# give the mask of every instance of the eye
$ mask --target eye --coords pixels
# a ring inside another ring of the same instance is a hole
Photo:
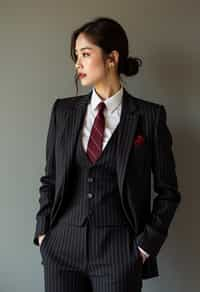
[[[84,51],[83,56],[90,56],[90,54],[85,52]],[[75,57],[78,58],[78,56],[75,52]]]
[[[89,54],[87,53],[83,53],[83,56],[89,56]]]

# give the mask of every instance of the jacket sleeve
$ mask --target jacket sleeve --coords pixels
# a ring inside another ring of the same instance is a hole
[[[39,234],[44,234],[48,231],[50,223],[50,214],[54,199],[55,191],[55,181],[56,177],[55,168],[55,146],[56,124],[56,107],[59,100],[58,97],[53,105],[50,116],[50,120],[47,137],[46,144],[46,156],[45,173],[40,179],[41,183],[39,189],[40,196],[39,197],[39,203],[40,207],[36,215],[36,227],[33,242],[35,245],[39,245],[38,238]]]
[[[164,242],[168,234],[168,230],[171,222],[175,214],[175,212],[181,200],[181,195],[178,190],[178,186],[176,172],[176,167],[174,157],[172,150],[172,136],[166,122],[166,111],[163,105],[159,105],[159,108],[156,117],[152,151],[152,162],[151,166],[153,174],[154,186],[154,190],[157,194],[153,201],[153,205],[149,222],[145,226],[144,231],[137,236],[137,241],[139,246],[151,255],[156,256]]]

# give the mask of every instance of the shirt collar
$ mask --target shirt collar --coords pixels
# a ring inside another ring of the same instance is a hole
[[[104,102],[106,105],[107,110],[112,113],[117,107],[121,104],[123,95],[123,86],[121,85],[120,89],[116,93],[105,100]],[[94,111],[97,110],[97,105],[100,103],[98,102],[102,102],[102,100],[98,95],[96,92],[95,88],[93,86],[92,91],[91,104],[92,108]]]

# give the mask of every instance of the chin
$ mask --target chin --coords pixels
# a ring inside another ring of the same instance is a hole
[[[93,83],[85,80],[81,80],[81,85],[84,86],[93,86]]]

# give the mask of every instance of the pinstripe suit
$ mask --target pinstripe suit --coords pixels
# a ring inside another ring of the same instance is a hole
[[[123,96],[122,115],[118,131],[116,147],[116,180],[118,184],[119,198],[127,225],[118,225],[110,239],[118,238],[118,244],[123,237],[120,250],[126,250],[129,254],[125,256],[127,266],[132,268],[135,283],[141,283],[140,279],[158,276],[158,271],[156,257],[167,236],[168,228],[180,200],[180,195],[178,191],[174,160],[171,148],[172,138],[166,124],[166,114],[164,106],[142,100],[132,96],[125,90]],[[43,233],[47,234],[41,247],[41,251],[44,259],[49,247],[57,240],[50,240],[59,235],[60,226],[65,227],[62,236],[73,234],[77,233],[76,237],[72,236],[81,240],[82,236],[90,235],[83,242],[90,242],[90,236],[95,238],[95,229],[89,224],[80,227],[68,226],[63,216],[63,206],[68,206],[70,183],[77,138],[91,94],[82,96],[56,100],[52,111],[47,141],[47,155],[46,174],[41,179],[42,185],[40,189],[40,209],[37,214],[37,223],[33,243],[38,244],[38,235]],[[94,281],[93,285],[97,291],[121,291],[129,291],[130,285],[125,290],[125,282],[121,284],[117,283],[113,290],[110,286],[102,286]],[[154,201],[152,214],[150,208],[150,179],[151,169],[154,175],[154,190],[159,194]],[[142,266],[138,256],[137,245],[139,245],[151,255]],[[132,143],[137,134],[143,135],[145,143],[141,145]],[[109,284],[114,283],[121,274],[117,274],[113,281],[103,282]],[[120,233],[125,232],[124,237],[113,234],[118,233],[120,228]],[[45,271],[54,267],[49,263]],[[89,254],[92,258],[94,247]],[[116,265],[118,273],[121,265]],[[108,230],[103,228],[100,233]],[[108,255],[113,253],[111,248]],[[77,253],[82,251],[77,248]],[[87,264],[83,259],[82,264]],[[127,273],[129,278],[132,273]],[[83,254],[86,249],[82,248]],[[51,274],[46,272],[47,277]],[[113,264],[122,263],[118,261]],[[60,222],[65,222],[62,226]],[[130,257],[134,261],[130,262]],[[116,248],[119,249],[119,243]]]

